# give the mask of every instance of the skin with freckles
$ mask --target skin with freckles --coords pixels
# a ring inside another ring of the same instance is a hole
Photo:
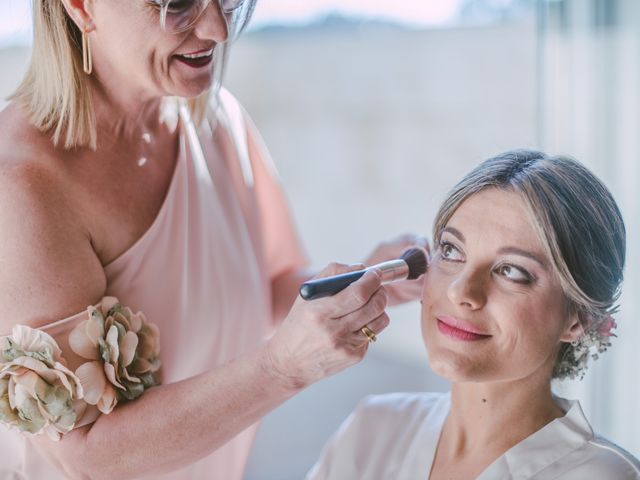
[[[89,83],[98,134],[98,149],[80,148],[68,150],[51,145],[49,132],[42,132],[30,125],[25,111],[13,101],[0,115],[0,146],[11,155],[0,160],[23,169],[37,170],[40,177],[47,178],[43,190],[50,196],[59,192],[75,192],[65,210],[74,210],[73,215],[102,265],[106,265],[125,251],[148,229],[160,208],[174,171],[178,150],[178,133],[173,126],[162,121],[160,113],[162,98],[167,95],[193,97],[202,94],[212,85],[214,63],[197,69],[178,61],[176,56],[213,48],[228,40],[228,24],[217,2],[211,2],[192,28],[178,34],[163,31],[160,27],[160,11],[148,0],[62,0],[66,11],[80,29],[88,32],[94,72],[83,79]],[[258,155],[253,133],[249,131],[250,148]],[[97,282],[93,291],[103,289],[102,282]],[[219,142],[229,141],[221,132]]]
[[[88,82],[98,135],[96,149],[81,147],[66,149],[51,142],[51,134],[33,127],[23,106],[13,101],[0,114],[0,231],[12,234],[0,237],[0,309],[0,333],[10,332],[15,323],[35,328],[80,312],[101,300],[108,288],[104,267],[129,249],[147,230],[157,216],[172,179],[179,152],[178,130],[160,119],[163,96],[195,97],[211,87],[214,62],[195,68],[177,56],[211,50],[228,39],[228,25],[217,1],[209,2],[200,17],[186,31],[176,34],[160,29],[159,11],[146,0],[60,0],[77,28],[88,33],[94,72],[83,80]],[[314,302],[303,302],[297,295],[299,285],[313,274],[305,268],[284,271],[269,280],[274,309],[263,314],[280,328],[264,345],[246,345],[247,353],[226,364],[206,366],[199,374],[152,388],[136,400],[121,405],[92,424],[71,431],[57,444],[44,437],[30,437],[30,444],[67,478],[122,479],[172,472],[208,456],[306,386],[362,360],[370,344],[360,329],[365,324],[378,335],[388,326],[387,294],[376,272],[370,272],[340,294]],[[413,237],[400,237],[377,248],[366,261],[372,263],[397,257],[414,242]],[[248,152],[253,162],[262,163],[266,154],[251,122],[247,121]],[[394,285],[392,301],[399,302],[417,298],[420,282]],[[235,148],[225,129],[216,127],[211,141],[224,152]],[[335,275],[355,268],[333,263],[320,274]]]
[[[423,290],[422,329],[431,369],[452,381],[452,405],[439,442],[430,478],[475,478],[494,460],[511,447],[564,413],[553,402],[550,389],[551,374],[561,342],[573,341],[582,332],[577,316],[569,314],[568,305],[556,275],[532,224],[525,203],[517,192],[489,188],[471,196],[455,211],[434,248]]]

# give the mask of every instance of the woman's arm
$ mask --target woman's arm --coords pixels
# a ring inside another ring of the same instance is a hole
[[[288,203],[282,190],[276,170],[269,153],[260,135],[250,117],[242,110],[246,130],[248,151],[253,171],[256,198],[259,210],[266,268],[271,277],[272,308],[274,325],[279,325],[286,316],[298,294],[300,285],[315,275],[318,271],[308,268],[305,250],[297,233]]]
[[[275,324],[279,325],[286,316],[298,295],[301,284],[318,274],[310,268],[301,268],[285,272],[272,279],[271,283],[272,289],[272,302],[273,316]]]
[[[278,325],[287,314],[298,294],[300,285],[318,273],[306,266],[306,258],[285,198],[281,190],[271,158],[258,131],[248,115],[244,112],[247,135],[248,152],[253,166],[258,201],[263,222],[263,235],[266,248],[267,267],[273,275],[271,280],[272,290],[273,324]],[[423,237],[412,234],[405,234],[384,242],[379,243],[371,253],[358,268],[363,268],[380,262],[399,258],[406,249],[417,246],[429,250],[428,241]],[[390,304],[399,304],[419,299],[422,288],[422,278],[412,281],[399,282],[387,287]]]
[[[358,329],[367,322],[379,331],[389,323],[384,311],[386,295],[377,274],[371,274],[329,301],[297,302],[277,332],[265,347],[234,361],[178,383],[155,387],[131,403],[119,405],[111,414],[101,416],[93,425],[73,430],[57,443],[40,436],[33,439],[34,446],[71,478],[132,478],[144,473],[163,472],[187,465],[215,450],[301,389],[313,382],[357,362],[366,353],[367,343]],[[55,175],[41,168],[19,168],[0,172],[0,299],[0,331],[7,334],[16,322],[37,327],[56,319],[72,315],[99,301],[104,294],[106,285],[103,270],[93,250],[91,239],[68,198],[65,189],[55,189]],[[332,266],[324,274],[343,272],[345,267]]]

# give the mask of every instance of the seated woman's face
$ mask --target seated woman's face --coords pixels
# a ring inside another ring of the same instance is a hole
[[[559,281],[529,218],[524,201],[517,193],[495,189],[487,189],[470,197],[457,209],[444,229],[438,245],[434,245],[434,251],[425,278],[422,313],[422,331],[432,370],[453,381],[500,381],[524,378],[534,373],[551,375],[561,340],[570,340],[569,331],[572,322]]]

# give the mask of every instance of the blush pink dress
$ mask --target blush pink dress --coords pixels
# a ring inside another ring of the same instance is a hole
[[[279,274],[306,264],[306,256],[295,232],[286,202],[268,158],[249,158],[244,114],[234,98],[223,89],[218,112],[210,114],[204,128],[196,130],[185,105],[179,102],[175,106],[180,132],[180,152],[165,200],[152,225],[132,247],[104,268],[108,280],[107,295],[114,296],[134,311],[142,311],[160,330],[163,383],[172,383],[199,374],[257,348],[272,332],[270,280]],[[253,425],[207,457],[178,471],[143,478],[166,479],[241,479],[257,427]],[[63,475],[38,454],[24,435],[0,426],[0,479],[64,479]],[[65,356],[72,357],[65,340],[69,332],[86,314],[82,313],[41,328],[57,340]],[[221,127],[231,142],[224,143],[234,148],[223,148],[219,139]],[[95,409],[86,412],[81,423],[87,423],[97,416]],[[149,412],[149,421],[153,422],[153,412]]]

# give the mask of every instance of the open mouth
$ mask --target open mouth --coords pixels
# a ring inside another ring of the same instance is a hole
[[[210,64],[213,58],[213,49],[187,54],[181,54],[175,55],[175,58],[181,62],[191,67],[195,68],[199,68],[204,67]]]

